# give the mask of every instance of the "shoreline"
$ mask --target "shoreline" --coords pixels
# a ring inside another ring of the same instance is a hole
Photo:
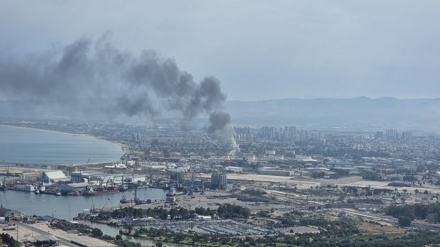
[[[123,143],[111,140],[108,140],[104,138],[85,133],[67,132],[62,131],[43,128],[38,128],[29,126],[25,126],[10,124],[0,123],[0,126],[25,129],[38,131],[55,133],[60,134],[76,136],[84,137],[99,141],[110,143],[117,145],[121,150],[122,154],[119,159],[114,161],[94,162],[77,163],[71,164],[61,164],[63,163],[58,164],[36,163],[26,163],[1,160],[0,162],[0,166],[10,165],[19,166],[59,166],[70,167],[75,166],[94,165],[98,165],[119,162],[124,155],[125,155],[127,150],[129,150],[129,146]]]

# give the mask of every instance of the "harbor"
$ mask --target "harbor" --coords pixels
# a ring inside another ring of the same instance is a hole
[[[120,206],[120,201],[122,197],[130,198],[134,198],[134,190],[130,190],[116,193],[98,194],[91,197],[85,196],[55,196],[47,194],[23,193],[25,192],[10,190],[0,191],[0,201],[3,207],[21,212],[28,215],[49,216],[66,220],[71,220],[80,213],[82,213],[86,210],[98,210],[116,208]],[[146,200],[159,201],[164,201],[166,196],[164,191],[162,189],[146,188],[139,188],[137,192],[139,197]]]

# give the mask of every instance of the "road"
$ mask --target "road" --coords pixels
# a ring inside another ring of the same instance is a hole
[[[398,226],[398,219],[394,218],[390,216],[386,216],[382,214],[378,214],[367,212],[358,211],[353,209],[346,209],[342,211],[344,212],[353,215],[359,216],[385,222],[390,223],[396,226]],[[411,227],[413,227],[421,229],[437,231],[440,231],[440,224],[434,224],[418,220],[415,220],[411,222]]]
[[[18,222],[14,222],[17,226],[18,227],[18,231],[20,231],[20,229],[27,229],[31,231],[33,236],[42,235],[53,235],[46,231],[35,227],[30,225]],[[70,247],[79,247],[76,245],[71,243],[70,240],[64,238],[60,236],[54,236],[59,239],[59,244],[64,245]]]
[[[111,246],[116,247],[116,245],[107,242],[100,239],[95,238],[88,236],[80,236],[75,233],[69,233],[59,229],[51,229],[47,223],[38,223],[33,225],[17,222],[13,222],[18,226],[18,230],[19,240],[22,241],[26,239],[30,240],[39,235],[51,235],[59,239],[60,245],[71,247],[78,247],[78,245],[71,243],[71,239],[72,240],[90,247],[98,247]]]

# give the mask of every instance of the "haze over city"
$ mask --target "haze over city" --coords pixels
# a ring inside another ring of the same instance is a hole
[[[30,246],[112,246],[116,247],[169,246],[278,246],[343,247],[440,246],[440,56],[440,1],[378,0],[361,1],[343,0],[234,1],[230,0],[126,1],[105,0],[87,1],[40,1],[0,0],[0,245],[9,247]]]
[[[440,5],[439,1],[425,1],[421,4],[416,4],[412,1],[367,1],[363,2],[343,1],[279,1],[275,3],[264,1],[159,1],[137,1],[130,3],[110,1],[85,1],[41,2],[30,5],[22,1],[1,1],[0,30],[2,37],[0,41],[0,62],[15,61],[38,57],[50,51],[58,51],[78,40],[98,40],[104,35],[108,35],[117,49],[135,55],[144,50],[155,51],[160,57],[172,59],[182,71],[186,71],[193,75],[195,81],[200,81],[207,76],[213,76],[221,82],[222,91],[227,95],[227,100],[257,100],[291,98],[349,98],[364,96],[372,98],[385,97],[408,98],[438,98],[439,62],[440,28],[438,24]]]

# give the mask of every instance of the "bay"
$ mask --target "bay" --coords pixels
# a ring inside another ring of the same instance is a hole
[[[121,192],[99,194],[92,196],[59,196],[47,194],[37,194],[26,192],[10,190],[0,191],[0,203],[6,208],[22,212],[22,214],[44,216],[52,216],[60,219],[71,220],[85,209],[92,209],[94,208],[98,210],[105,208],[118,208],[120,204],[120,199],[124,196],[130,199],[134,199],[134,190]],[[155,200],[159,201],[165,199],[165,193],[162,189],[146,188],[139,188],[137,193],[139,198],[143,200],[151,199],[154,203]]]
[[[89,163],[106,163],[119,161],[121,157],[124,153],[120,145],[89,136],[79,135],[27,128],[0,125],[0,162],[9,163],[47,165],[61,165],[84,164],[90,159]]]
[[[128,198],[134,198],[134,190],[128,191],[104,194],[100,194],[92,196],[58,196],[46,194],[37,194],[19,191],[9,190],[4,191],[0,191],[0,204],[5,208],[19,211],[25,215],[49,216],[70,221],[80,213],[83,213],[85,209],[94,209],[99,210],[104,208],[109,209],[117,209],[120,205],[119,200],[124,196]],[[166,195],[162,189],[146,188],[139,188],[137,194],[141,200],[145,200],[149,199],[153,201],[164,201]],[[118,234],[120,228],[86,221],[80,221],[84,224],[101,229],[103,233],[114,237]],[[129,240],[134,242],[139,243],[143,246],[154,246],[156,242],[151,240],[139,238],[129,238]],[[167,243],[163,243],[163,246],[170,247],[185,247],[189,245]]]
[[[64,133],[20,127],[0,125],[0,161],[7,163],[49,165],[61,165],[84,164],[90,159],[90,163],[103,163],[119,161],[120,157],[124,154],[122,148],[117,144],[87,136]],[[121,197],[134,198],[133,191],[128,191],[116,193],[99,194],[92,197],[80,196],[57,196],[46,194],[37,194],[10,190],[0,191],[0,203],[3,207],[21,212],[28,215],[51,216],[61,219],[70,220],[87,209],[119,208]],[[142,188],[138,190],[138,197],[143,200],[164,201],[165,193],[162,189]],[[119,228],[88,222],[88,225],[102,229],[106,234],[114,236],[119,232]],[[131,238],[135,242],[140,243],[144,246],[150,246],[156,243],[150,240]],[[164,246],[187,246],[164,242]]]

